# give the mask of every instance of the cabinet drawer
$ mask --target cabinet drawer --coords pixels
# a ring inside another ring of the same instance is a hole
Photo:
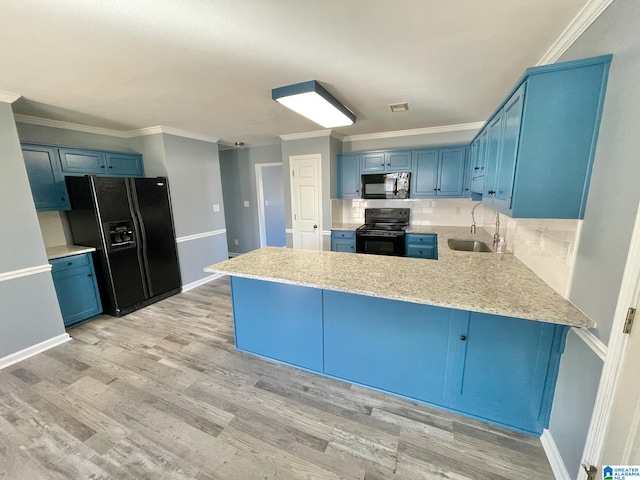
[[[355,232],[353,231],[349,231],[335,230],[333,231],[332,232],[332,237],[335,239],[354,239],[355,237]]]
[[[50,262],[52,266],[52,273],[56,273],[64,271],[70,269],[83,266],[89,265],[90,258],[88,253],[82,254],[65,257],[52,260]]]
[[[409,244],[426,245],[435,246],[437,242],[437,234],[407,234],[406,239],[406,243]]]
[[[436,246],[409,244],[406,249],[406,256],[409,257],[415,258],[436,259]]]

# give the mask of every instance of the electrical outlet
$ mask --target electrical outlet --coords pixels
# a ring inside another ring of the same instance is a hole
[[[249,201],[244,201],[243,203],[244,207],[248,207],[250,206]]]
[[[219,204],[213,204],[213,211],[215,212],[219,212],[220,209]]]
[[[235,239],[234,242],[235,245],[239,245],[239,243],[238,239]]]

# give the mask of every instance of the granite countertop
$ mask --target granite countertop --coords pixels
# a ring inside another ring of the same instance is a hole
[[[362,226],[362,223],[335,223],[331,225],[331,230],[352,230],[354,231],[361,226]]]
[[[76,245],[58,245],[60,246],[48,247],[46,249],[46,253],[49,260],[75,255],[91,252],[97,250],[93,247],[89,247]]]
[[[491,236],[484,231],[472,236],[468,228],[420,226],[410,228],[413,233],[438,233],[438,260],[432,260],[335,252],[266,247],[205,268],[209,272],[266,280],[417,303],[487,313],[579,327],[594,328],[596,324],[576,307],[557,293],[513,255],[454,251],[448,248],[447,239],[451,237],[480,239],[491,245]]]

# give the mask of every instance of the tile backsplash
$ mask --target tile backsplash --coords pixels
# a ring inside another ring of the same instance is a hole
[[[545,219],[512,219],[500,213],[500,235],[505,238],[507,249],[539,276],[558,293],[564,297],[568,298],[581,224],[581,220]],[[421,199],[399,200],[371,200],[357,199],[347,200],[333,199],[332,204],[332,223],[364,223],[364,208],[411,208],[411,225],[426,225],[470,227],[472,223],[471,210],[479,202],[474,202],[469,199]],[[475,212],[477,229],[483,228],[492,235],[495,231],[496,219],[496,212],[479,204]]]

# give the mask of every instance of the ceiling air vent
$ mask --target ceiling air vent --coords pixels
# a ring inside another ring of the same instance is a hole
[[[402,103],[398,103],[389,105],[391,111],[395,113],[400,112],[408,111],[409,109],[407,101]]]

